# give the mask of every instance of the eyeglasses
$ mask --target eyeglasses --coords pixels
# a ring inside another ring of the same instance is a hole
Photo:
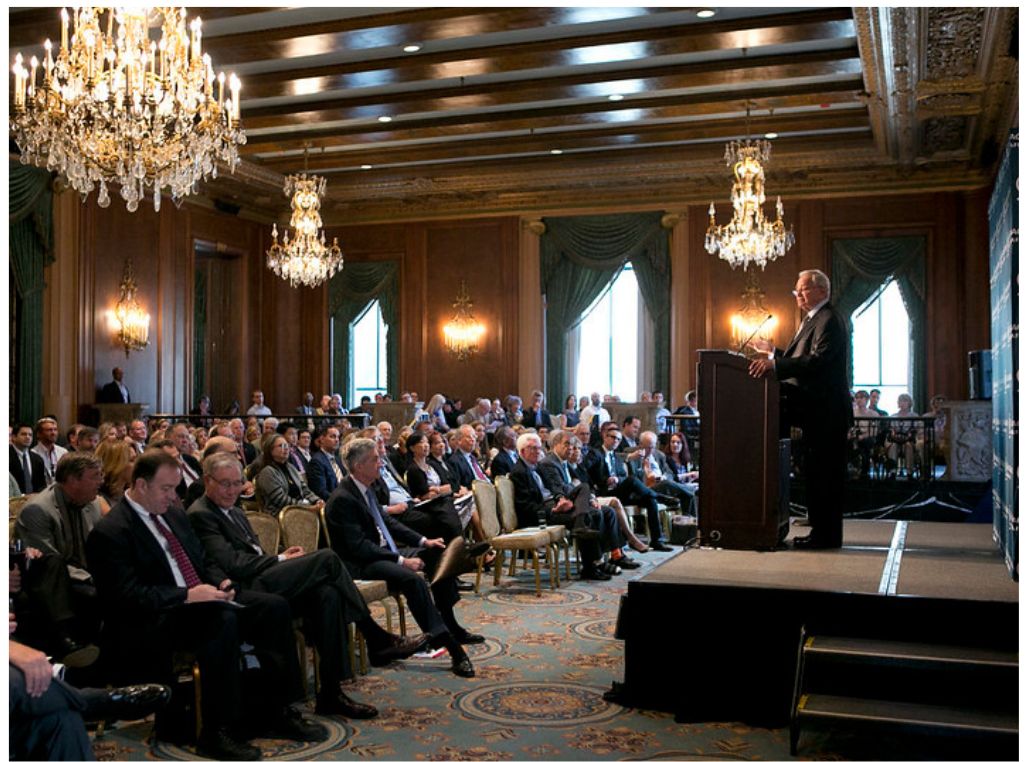
[[[792,290],[791,292],[794,297],[799,296],[800,293],[804,293],[812,291],[817,290],[818,286],[804,286],[803,288],[797,289]]]
[[[214,483],[225,489],[241,489],[245,483],[243,480],[231,480],[227,479],[223,480],[214,479],[213,477],[209,477]]]

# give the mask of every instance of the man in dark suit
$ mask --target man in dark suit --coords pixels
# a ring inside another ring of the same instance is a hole
[[[449,464],[456,470],[461,486],[470,489],[474,480],[490,480],[475,457],[476,434],[474,429],[471,425],[465,424],[458,429],[457,448],[449,457]]]
[[[124,371],[119,367],[115,367],[112,371],[113,380],[102,387],[97,399],[98,403],[105,403],[126,404],[131,403],[131,396],[128,389],[123,383]]]
[[[794,292],[798,307],[807,314],[797,333],[784,351],[763,340],[754,343],[758,350],[768,353],[769,357],[755,358],[750,365],[750,375],[758,379],[772,372],[781,381],[783,426],[795,426],[803,431],[808,487],[808,514],[811,530],[808,535],[794,540],[794,548],[818,549],[842,547],[842,511],[846,473],[847,432],[852,425],[852,408],[847,381],[849,334],[845,321],[829,302],[831,291],[830,279],[818,269],[800,272]]]
[[[188,508],[187,514],[208,555],[245,590],[256,590],[283,596],[306,621],[311,638],[319,652],[322,690],[317,699],[317,714],[337,714],[356,719],[366,719],[378,715],[374,707],[353,702],[340,688],[340,682],[353,677],[348,657],[348,623],[354,623],[365,637],[371,651],[370,659],[377,667],[396,658],[409,656],[425,644],[423,639],[394,636],[382,629],[372,618],[365,602],[337,554],[326,548],[307,555],[301,547],[294,546],[277,555],[266,554],[244,513],[236,504],[243,484],[239,461],[232,454],[220,453],[206,459],[204,465],[205,494]]]
[[[582,558],[581,579],[608,580],[612,574],[620,574],[620,569],[600,564],[601,550],[609,550],[621,544],[611,540],[618,521],[611,510],[601,511],[593,501],[588,485],[571,486],[570,475],[564,480],[563,463],[554,452],[545,457],[551,459],[544,464],[542,442],[538,435],[528,432],[518,438],[519,460],[511,472],[519,528],[538,526],[540,515],[545,516],[546,522],[565,526],[576,538]],[[558,446],[563,449],[567,441],[558,438]],[[563,431],[554,434],[567,437]]]
[[[31,450],[33,438],[33,429],[31,425],[26,423],[18,423],[13,427],[10,442],[9,472],[17,482],[22,494],[29,494],[41,492],[46,486],[46,468],[41,456]]]
[[[518,459],[517,446],[517,436],[513,429],[507,426],[502,426],[494,433],[494,440],[498,449],[497,455],[490,463],[490,473],[493,478],[510,473]]]
[[[201,469],[199,461],[188,452],[191,446],[189,428],[185,423],[177,423],[169,431],[169,437],[176,447],[180,472],[182,479],[175,490],[183,502],[183,506],[188,506],[187,498],[189,487],[201,478]]]
[[[523,412],[521,423],[523,426],[538,429],[542,428],[553,429],[551,415],[544,407],[545,401],[544,395],[541,391],[537,390],[532,393],[532,400],[528,408]]]
[[[340,482],[346,475],[346,470],[338,454],[340,439],[339,429],[333,425],[329,425],[320,430],[315,439],[316,450],[313,454],[307,468],[308,487],[320,498],[327,501]]]
[[[461,644],[484,642],[483,636],[470,634],[456,621],[453,608],[459,597],[454,578],[435,579],[431,587],[418,572],[424,570],[430,575],[445,545],[441,538],[426,538],[395,520],[381,508],[373,485],[379,477],[380,461],[377,443],[372,439],[356,438],[348,443],[344,455],[350,474],[328,500],[325,511],[332,546],[356,578],[383,580],[406,597],[412,614],[433,646],[446,648],[451,656],[453,672],[462,677],[474,677],[474,668]]]
[[[199,754],[219,759],[259,759],[260,749],[236,738],[241,734],[284,737],[295,740],[316,741],[326,738],[325,728],[306,720],[287,704],[304,699],[288,601],[279,596],[240,588],[205,552],[184,511],[176,507],[175,488],[180,479],[177,462],[162,451],[152,451],[135,460],[131,487],[91,532],[86,543],[87,558],[100,598],[110,647],[102,652],[112,656],[108,666],[113,673],[162,682],[171,680],[172,653],[184,648],[193,652],[201,668],[203,731],[196,744]],[[245,724],[240,645],[250,643],[261,668],[261,681],[247,682]]]
[[[256,459],[258,454],[255,446],[245,440],[245,427],[241,418],[234,418],[229,421],[229,428],[231,436],[236,443],[239,456],[244,467],[249,465]]]
[[[661,552],[673,550],[664,541],[659,516],[658,502],[664,501],[677,506],[678,502],[675,498],[658,495],[637,478],[629,474],[624,462],[617,456],[616,451],[622,436],[619,428],[613,421],[602,424],[601,446],[591,453],[590,461],[586,466],[593,487],[600,496],[615,496],[625,505],[633,504],[643,506],[647,513],[647,523],[650,534],[649,549]]]

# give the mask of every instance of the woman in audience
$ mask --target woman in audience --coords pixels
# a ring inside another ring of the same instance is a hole
[[[316,494],[311,491],[289,460],[290,445],[283,436],[278,434],[270,434],[265,438],[260,460],[264,463],[256,479],[256,494],[265,512],[277,516],[282,509],[288,505],[309,504],[319,511],[323,504]]]
[[[117,441],[117,426],[112,422],[102,422],[98,428],[99,442],[100,443],[107,441]]]
[[[912,475],[917,464],[915,448],[916,432],[915,425],[911,422],[898,422],[890,420],[886,439],[888,443],[887,452],[887,462],[889,469],[889,476],[895,476],[899,461],[899,447],[903,447],[903,464],[906,475]],[[916,413],[912,411],[912,398],[909,394],[901,393],[897,399],[898,410],[889,419],[916,417]]]
[[[124,441],[104,440],[98,446],[95,453],[101,462],[103,477],[103,484],[99,492],[111,505],[121,499],[126,489],[131,486],[131,477],[133,465],[137,455],[136,449]]]
[[[674,473],[676,481],[685,483],[696,481],[699,472],[691,470],[691,455],[684,435],[679,432],[674,432],[670,435],[664,451],[669,467]]]
[[[562,413],[565,419],[564,424],[564,428],[573,428],[579,421],[579,411],[576,405],[576,399],[574,394],[569,394],[565,401]]]
[[[427,413],[432,424],[435,429],[440,432],[446,432],[450,428],[445,417],[444,407],[446,402],[445,397],[441,394],[437,393],[431,397],[425,408],[425,412]]]
[[[198,426],[191,429],[192,440],[195,444],[194,449],[196,453],[201,453],[206,446],[208,439],[207,431],[203,426]]]
[[[475,456],[483,470],[487,470],[491,457],[486,426],[482,422],[473,423],[476,438],[476,442],[474,450]]]
[[[194,419],[194,424],[204,428],[208,428],[212,425],[213,421],[210,416],[211,408],[211,401],[208,395],[202,395],[198,400],[196,406],[190,411],[190,415],[201,416],[198,420]]]
[[[428,464],[436,471],[442,484],[449,484],[452,492],[458,492],[460,488],[459,477],[455,470],[447,463],[448,450],[446,441],[443,435],[437,432],[432,432],[429,436],[429,454],[427,460]]]
[[[430,437],[416,431],[408,437],[406,444],[410,457],[409,464],[405,476],[410,493],[417,499],[421,500],[428,499],[441,495],[451,495],[454,491],[450,482],[442,478],[438,470],[429,461],[431,449]],[[441,435],[434,431],[431,435],[441,440]]]

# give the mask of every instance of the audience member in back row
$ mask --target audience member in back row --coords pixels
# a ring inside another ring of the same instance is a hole
[[[325,730],[299,716],[287,703],[301,699],[300,676],[289,604],[280,596],[242,589],[211,559],[207,557],[184,512],[174,506],[180,474],[175,460],[162,452],[147,452],[136,461],[131,489],[92,530],[86,542],[87,559],[98,589],[105,620],[103,652],[109,654],[111,674],[169,681],[173,650],[185,647],[194,651],[203,675],[203,730],[196,747],[199,754],[218,759],[259,759],[260,750],[240,738],[269,735],[307,742],[324,740]],[[261,666],[261,685],[248,684],[245,695],[241,686],[240,643],[252,644]],[[242,607],[209,604],[237,601]]]
[[[219,453],[206,458],[204,466],[205,495],[189,506],[188,516],[209,557],[245,590],[256,590],[285,597],[303,618],[307,632],[319,653],[321,690],[317,699],[317,714],[338,714],[355,719],[365,719],[378,715],[374,707],[353,702],[340,688],[340,681],[353,678],[348,655],[348,623],[354,623],[367,640],[371,651],[370,659],[376,666],[410,655],[424,644],[424,639],[393,636],[386,632],[372,619],[367,606],[337,554],[327,548],[308,553],[296,545],[277,555],[265,554],[257,536],[237,501],[243,483],[240,463],[229,453]]]
[[[16,480],[23,494],[28,494],[40,492],[46,487],[46,468],[42,458],[39,454],[32,450],[33,432],[32,427],[26,423],[18,423],[12,429],[10,448],[9,471]]]
[[[332,545],[354,576],[364,579],[382,579],[405,595],[412,614],[433,646],[446,648],[450,654],[453,672],[462,677],[474,677],[474,667],[460,644],[484,642],[483,636],[470,634],[456,620],[453,609],[460,596],[453,577],[434,578],[430,590],[427,581],[417,573],[423,570],[429,575],[433,574],[445,544],[441,538],[428,538],[401,524],[381,508],[374,486],[380,475],[379,445],[373,440],[359,437],[350,441],[344,450],[349,476],[344,479],[327,504],[325,513]]]
[[[43,461],[45,478],[47,486],[53,483],[57,463],[68,451],[56,443],[58,436],[58,423],[53,417],[45,417],[38,420],[35,427],[35,432],[37,443],[33,449]]]
[[[346,470],[338,454],[340,443],[340,433],[338,428],[332,424],[317,430],[314,439],[314,450],[306,472],[308,485],[319,499],[327,501],[338,485],[346,475]]]

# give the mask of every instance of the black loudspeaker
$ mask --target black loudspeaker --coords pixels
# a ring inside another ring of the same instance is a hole
[[[973,400],[986,400],[992,398],[992,375],[991,350],[977,350],[968,353],[969,391],[969,398]]]

